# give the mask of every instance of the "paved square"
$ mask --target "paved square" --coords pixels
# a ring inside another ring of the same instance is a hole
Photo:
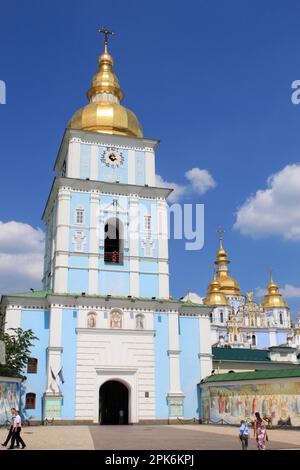
[[[101,426],[95,425],[93,426],[33,426],[23,428],[22,435],[28,450],[95,450],[156,450],[240,450],[241,446],[237,436],[239,429],[228,426],[198,425],[157,425]],[[267,448],[272,450],[287,449],[300,449],[300,431],[296,430],[268,430],[269,440]],[[0,432],[0,442],[4,442],[7,431],[1,427]],[[252,435],[249,444],[249,450],[257,449]],[[6,451],[1,446],[0,450]]]

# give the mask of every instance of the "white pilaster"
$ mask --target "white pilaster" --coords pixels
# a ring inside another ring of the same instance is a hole
[[[277,344],[277,338],[276,331],[274,330],[269,330],[269,335],[270,347],[278,345]]]
[[[129,253],[130,287],[130,295],[137,297],[139,296],[139,209],[138,198],[131,195],[129,203],[129,227],[128,231],[129,245]]]
[[[93,180],[97,180],[99,179],[98,172],[99,152],[99,147],[96,145],[92,145],[91,150],[91,165],[90,178]]]
[[[71,140],[69,144],[68,161],[67,166],[68,172],[67,176],[71,178],[80,178],[80,143],[73,140],[74,141]]]
[[[54,267],[55,271],[54,276],[54,292],[61,293],[67,292],[68,274],[68,261],[69,241],[70,206],[71,193],[69,189],[64,188],[60,188],[58,193],[57,212],[57,225],[55,243],[55,258]]]
[[[5,319],[5,323],[4,328],[5,326],[5,332],[9,334],[12,334],[12,332],[8,330],[11,328],[20,328],[21,326],[21,309],[22,308],[18,307],[7,306],[6,310]]]
[[[129,149],[128,152],[128,184],[135,184],[135,152],[133,149]]]
[[[50,311],[50,316],[49,339],[49,345],[47,351],[47,355],[48,359],[47,364],[47,386],[46,393],[50,393],[52,392],[59,393],[59,388],[57,383],[52,376],[52,371],[56,377],[61,367],[61,359],[62,347],[61,343],[62,323],[62,307],[52,306],[51,304]]]
[[[89,260],[89,277],[88,292],[90,295],[94,295],[98,294],[99,257],[98,255],[99,251],[99,223],[98,225],[100,211],[99,194],[93,193],[90,196],[90,232],[89,253],[90,251]]]
[[[169,360],[170,387],[169,392],[171,394],[181,394],[180,379],[180,356],[179,341],[178,318],[178,313],[168,313],[169,325],[169,351],[168,349]]]
[[[157,201],[157,241],[158,247],[159,269],[159,298],[169,298],[169,275],[168,252],[168,206],[166,201]]]
[[[150,151],[146,152],[145,153],[145,180],[147,185],[153,187],[155,186],[155,163],[154,152],[148,152]]]
[[[200,369],[200,380],[210,375],[213,368],[212,363],[212,351],[211,344],[210,323],[210,319],[208,314],[199,316],[199,339],[200,349],[199,353]]]

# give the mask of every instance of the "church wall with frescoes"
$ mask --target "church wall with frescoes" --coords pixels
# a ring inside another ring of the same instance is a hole
[[[209,386],[202,386],[201,400],[202,414],[202,419],[204,422],[209,421],[217,424],[222,423],[234,424],[238,425],[243,418],[249,422],[254,419],[254,415],[257,411],[263,416],[267,416],[272,418],[272,425],[276,425],[288,424],[292,426],[300,426],[300,379],[295,380],[287,379],[288,380],[272,381],[261,383],[242,383],[226,384],[222,383]]]

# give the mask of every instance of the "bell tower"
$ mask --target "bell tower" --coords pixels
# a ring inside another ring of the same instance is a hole
[[[46,244],[43,281],[45,289],[58,293],[129,297],[158,298],[169,298],[167,198],[172,190],[157,187],[155,181],[155,151],[159,141],[145,138],[136,115],[120,103],[125,98],[113,69],[114,61],[108,50],[108,38],[115,34],[103,27],[100,32],[104,34],[104,51],[98,61],[99,67],[93,78],[87,94],[89,102],[72,117],[65,132],[55,165],[56,176],[43,215],[46,225]]]

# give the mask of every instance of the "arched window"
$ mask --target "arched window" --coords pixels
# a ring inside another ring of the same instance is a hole
[[[136,315],[136,328],[142,330],[140,329],[144,329],[144,315],[140,314]]]
[[[279,321],[282,326],[283,323],[283,317],[282,312],[280,312],[279,317]]]
[[[223,323],[224,321],[224,315],[223,311],[220,311],[220,322]]]
[[[123,227],[122,223],[119,219],[115,218],[111,218],[106,222],[104,230],[104,262],[112,264],[123,264]]]
[[[110,320],[110,324],[111,328],[122,328],[122,314],[121,312],[117,310],[113,310],[111,313]]]
[[[256,336],[253,334],[251,338],[251,342],[252,346],[256,346]]]
[[[237,342],[237,336],[238,335],[234,334],[234,342]]]
[[[34,358],[28,358],[27,367],[27,373],[37,373],[38,359]]]
[[[96,314],[92,312],[90,312],[89,314],[88,312],[87,319],[87,324],[88,328],[95,328],[96,326]]]
[[[35,409],[36,407],[36,394],[32,393],[28,393],[26,394],[25,407],[27,409]]]
[[[213,314],[211,311],[209,315],[210,317],[210,321],[212,324],[213,320]]]

